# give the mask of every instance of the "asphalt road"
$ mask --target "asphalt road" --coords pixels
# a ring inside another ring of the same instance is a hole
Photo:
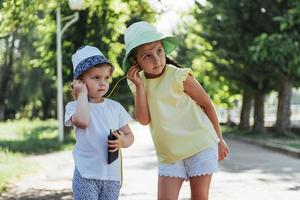
[[[227,139],[230,150],[230,156],[224,161],[220,162],[220,171],[213,176],[210,194],[210,200],[300,200],[300,159],[298,159],[265,149],[261,147],[244,143],[237,141]],[[73,170],[73,164],[71,152],[67,151],[32,157],[28,158],[39,163],[44,168],[40,173],[29,175],[20,181],[13,183],[10,191],[0,195],[0,199],[44,200],[53,199],[72,199],[71,188],[71,182]],[[135,135],[135,142],[130,148],[123,150],[124,166],[124,178],[123,185],[120,196],[120,200],[155,200],[157,187],[157,162],[150,134],[148,127],[142,126],[135,123],[131,125]],[[189,199],[189,187],[188,182],[185,182],[181,190],[179,199],[184,200]]]

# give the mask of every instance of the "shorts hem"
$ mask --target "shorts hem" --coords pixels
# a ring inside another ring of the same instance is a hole
[[[162,177],[166,177],[173,178],[177,178],[187,180],[186,177],[179,176],[165,175],[160,174],[157,176]]]
[[[204,172],[191,175],[188,177],[189,179],[195,177],[208,175],[212,175],[217,172],[219,171],[217,170],[213,170],[215,171],[208,172]]]

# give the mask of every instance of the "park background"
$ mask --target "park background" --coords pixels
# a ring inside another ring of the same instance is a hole
[[[0,5],[0,153],[0,191],[7,191],[11,182],[39,168],[23,160],[28,156],[72,149],[75,139],[71,129],[64,129],[63,142],[58,140],[58,127],[57,68],[57,11],[59,7],[62,18],[78,13],[79,19],[65,31],[62,37],[62,80],[63,108],[71,99],[70,84],[73,75],[72,70],[71,55],[82,45],[96,45],[116,67],[111,87],[125,74],[120,65],[124,56],[123,33],[129,25],[136,21],[145,20],[155,25],[159,30],[177,36],[180,42],[179,46],[171,56],[182,66],[192,68],[194,77],[202,84],[216,106],[223,128],[224,135],[255,140],[266,140],[296,149],[300,149],[300,93],[298,89],[300,85],[300,2],[293,0],[227,0],[221,1],[213,0],[187,1],[149,0],[85,0],[83,9],[77,11],[71,10],[67,1],[44,0],[1,0]],[[116,87],[110,98],[118,101],[133,115],[134,111],[132,95],[124,79]],[[68,20],[62,21],[62,25],[67,24]]]

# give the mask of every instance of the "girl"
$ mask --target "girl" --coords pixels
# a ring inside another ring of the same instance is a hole
[[[176,68],[171,60],[166,57],[177,45],[177,38],[170,36],[166,36],[159,32],[152,26],[146,22],[141,21],[133,24],[125,31],[125,46],[126,52],[123,62],[123,70],[128,71],[127,76],[130,88],[134,94],[135,104],[135,114],[137,121],[144,125],[149,124],[152,136],[159,162],[158,176],[158,199],[178,199],[179,191],[184,180],[190,180],[191,195],[191,199],[204,200],[208,199],[209,190],[212,174],[218,170],[218,159],[223,160],[228,154],[228,148],[222,137],[216,112],[212,103],[206,92],[191,74],[191,70],[186,68]]]
[[[65,126],[76,126],[76,143],[73,152],[73,158],[75,163],[75,167],[72,185],[74,199],[105,200],[117,200],[119,195],[121,174],[121,169],[120,158],[108,165],[108,148],[111,148],[110,152],[115,152],[122,148],[127,148],[133,143],[134,137],[127,123],[132,119],[120,104],[112,100],[103,97],[107,92],[109,88],[109,81],[112,75],[114,68],[113,66],[96,47],[89,46],[85,46],[77,51],[72,57],[74,77],[72,84],[71,84],[76,101],[69,102],[66,106],[65,121]],[[107,140],[110,130],[119,130],[112,133],[116,138],[116,140]]]

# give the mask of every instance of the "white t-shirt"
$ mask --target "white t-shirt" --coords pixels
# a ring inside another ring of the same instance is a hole
[[[128,124],[132,119],[120,103],[106,98],[103,103],[89,103],[90,113],[90,121],[89,126],[85,129],[75,127],[76,135],[76,143],[73,152],[73,158],[77,169],[82,177],[87,178],[103,180],[107,180],[120,181],[121,177],[120,161],[120,157],[111,164],[107,164],[107,157],[108,153],[107,138],[111,129],[116,130],[121,128]],[[73,101],[66,104],[65,119],[65,126],[72,126],[71,116],[76,112],[77,101]]]

